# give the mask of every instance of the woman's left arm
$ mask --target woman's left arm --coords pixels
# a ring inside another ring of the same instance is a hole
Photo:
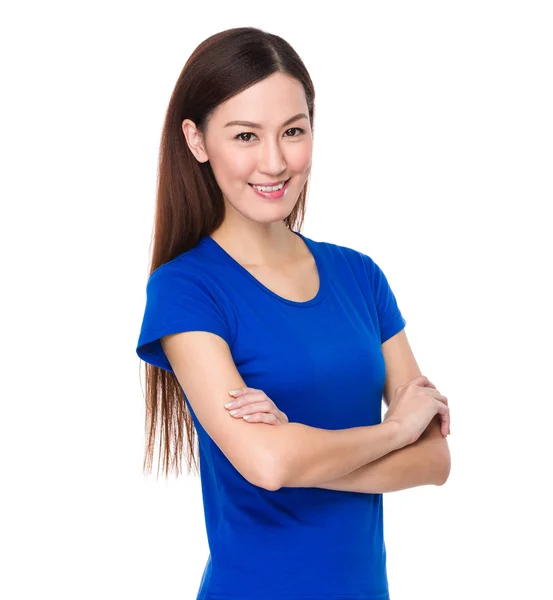
[[[450,470],[450,455],[447,441],[440,431],[440,419],[436,416],[416,442],[392,452],[355,470],[348,474],[337,479],[319,484],[313,487],[335,490],[365,493],[386,493],[424,485],[443,485],[448,478]]]

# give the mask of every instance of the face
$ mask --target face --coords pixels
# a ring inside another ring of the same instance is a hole
[[[285,218],[291,213],[310,173],[312,156],[312,135],[304,89],[296,79],[281,73],[275,73],[218,106],[209,122],[204,137],[196,130],[194,123],[189,120],[183,121],[182,127],[189,147],[200,162],[209,160],[216,179],[225,199],[226,211],[225,220],[247,219],[260,225],[268,226]],[[250,184],[269,184],[288,180],[284,195],[276,199],[264,198],[255,192]],[[249,121],[251,124],[227,124],[233,121]],[[306,115],[298,117],[299,112]]]

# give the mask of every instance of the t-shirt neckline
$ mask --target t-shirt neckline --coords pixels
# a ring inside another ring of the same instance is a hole
[[[302,302],[292,300],[282,297],[271,290],[255,277],[244,267],[237,261],[221,246],[209,235],[205,236],[204,239],[213,248],[225,259],[227,263],[241,272],[261,289],[276,299],[287,304],[298,307],[309,307],[317,304],[323,300],[327,294],[327,280],[324,265],[315,242],[297,231],[290,230],[301,238],[313,256],[317,268],[319,279],[319,288],[315,296],[309,300]]]

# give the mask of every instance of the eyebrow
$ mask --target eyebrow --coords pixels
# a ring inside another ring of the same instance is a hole
[[[263,129],[263,126],[260,124],[248,121],[234,120],[236,121],[231,121],[227,123],[224,127],[238,126],[242,126],[254,128]],[[308,119],[307,115],[303,113],[299,113],[292,117],[283,123],[282,126],[283,127],[292,123],[302,118]]]

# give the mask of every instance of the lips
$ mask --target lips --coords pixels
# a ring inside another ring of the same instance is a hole
[[[267,187],[279,185],[279,184],[284,183],[284,184],[288,182],[291,178],[291,177],[286,180],[270,184],[254,184],[248,183],[248,185],[253,186],[251,187],[256,186]]]

